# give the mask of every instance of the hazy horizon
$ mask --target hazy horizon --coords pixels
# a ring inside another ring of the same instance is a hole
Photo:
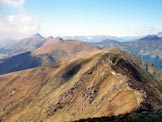
[[[51,36],[49,35],[58,36],[78,36],[82,35],[86,36],[101,35],[107,35],[120,37],[127,36],[141,36],[149,34],[154,34],[162,30],[162,25],[160,25],[160,21],[162,18],[161,13],[162,9],[161,4],[162,6],[162,0],[127,0],[123,1],[119,0],[67,0],[48,0],[44,1],[34,0],[0,0],[0,33],[1,35],[0,40],[4,38],[10,38],[19,39],[33,34],[38,32],[44,36]]]

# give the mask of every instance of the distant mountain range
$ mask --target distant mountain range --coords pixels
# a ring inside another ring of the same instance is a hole
[[[0,48],[2,48],[16,43],[17,41],[18,40],[10,39],[4,39],[0,40]]]
[[[68,39],[76,39],[81,40],[86,42],[95,43],[99,42],[106,39],[113,40],[115,40],[119,42],[131,41],[140,39],[146,36],[140,36],[142,35],[136,36],[123,36],[119,37],[115,36],[103,35],[90,35],[88,36],[64,36],[61,38]],[[158,32],[157,34],[153,34],[159,37],[162,37],[162,32]]]
[[[157,36],[158,35],[149,35],[140,39],[135,40],[127,42],[120,42],[113,40],[107,39],[103,41],[96,43],[92,43],[92,44],[101,48],[108,48],[113,47],[122,49],[132,53],[133,54],[139,57],[147,62],[151,63],[157,67],[162,69],[162,38]]]
[[[141,36],[128,36],[118,37],[114,36],[102,35],[98,35],[94,36],[88,35],[90,36],[65,36],[62,38],[67,39],[76,39],[81,40],[87,42],[94,43],[95,42],[96,43],[101,41],[102,40],[108,39],[113,40],[115,40],[121,42],[133,40],[138,39],[143,37]]]
[[[154,41],[162,39],[162,38],[156,35],[148,35],[142,38],[137,40],[144,41]]]
[[[81,40],[87,42],[98,42],[105,39],[111,39],[121,41],[122,41],[124,40],[118,37],[112,36],[102,35],[98,35],[94,36],[88,35],[90,36],[65,36],[62,38],[67,39],[76,39]]]
[[[115,47],[118,48],[122,48],[122,46],[120,42],[113,40],[109,39],[105,39],[105,40],[95,43],[90,43],[92,44],[101,48],[101,49],[106,48],[111,48]]]
[[[143,60],[152,64],[161,69],[162,69],[162,37],[155,35],[150,35],[131,41],[121,42],[111,39],[105,39],[99,42],[97,42],[89,43],[78,40],[68,39],[66,40],[62,38],[58,37],[55,38],[51,36],[47,38],[46,38],[42,36],[38,33],[35,34],[22,40],[21,40],[13,44],[0,49],[0,54],[1,58],[0,63],[0,74],[3,74],[11,72],[18,71],[22,70],[36,67],[49,65],[51,64],[58,63],[77,58],[83,55],[95,52],[95,51],[107,48],[119,48],[126,51],[130,52]]]

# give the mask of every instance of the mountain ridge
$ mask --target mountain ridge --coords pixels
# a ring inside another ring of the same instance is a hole
[[[0,97],[1,95],[0,104],[0,118],[2,122],[25,121],[34,121],[51,122],[55,121],[59,122],[66,121],[73,121],[85,118],[99,117],[104,116],[116,116],[122,114],[130,113],[137,110],[150,109],[156,109],[161,108],[162,102],[162,97],[161,93],[162,83],[159,79],[161,78],[159,77],[152,76],[159,71],[147,63],[140,60],[134,56],[126,52],[122,51],[118,49],[110,49],[106,50],[100,51],[80,58],[75,60],[49,66],[31,69],[24,71],[17,72],[4,75],[0,76],[1,81],[0,84]]]

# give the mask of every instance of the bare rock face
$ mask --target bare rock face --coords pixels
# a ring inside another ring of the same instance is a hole
[[[44,67],[36,68],[24,71],[12,73],[5,75],[0,75],[0,120],[3,122],[32,122],[55,122],[53,121],[59,122],[80,120],[81,119],[107,116],[107,117],[130,113],[135,112],[142,112],[148,110],[155,110],[161,108],[162,102],[162,83],[159,77],[153,76],[154,73],[146,70],[146,64],[146,63],[140,60],[134,56],[118,49],[110,49],[101,51],[73,60],[59,64]],[[148,64],[147,65],[149,69],[151,66],[153,72],[161,72]]]

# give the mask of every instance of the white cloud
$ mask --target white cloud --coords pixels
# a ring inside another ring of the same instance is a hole
[[[8,20],[10,23],[13,29],[16,30],[20,33],[27,33],[35,31],[39,29],[39,23],[40,25],[38,17],[28,15],[24,14],[19,14],[21,15],[14,15],[8,16]]]
[[[24,4],[26,0],[2,0],[1,4],[2,2],[2,4],[14,7],[22,7]]]
[[[6,17],[0,17],[0,33],[4,35],[1,36],[1,38],[12,38],[16,37],[19,38],[24,36],[25,35],[33,34],[34,33],[38,31],[39,30],[40,22],[38,17],[25,14],[20,14],[16,15],[10,15]]]
[[[9,17],[8,15],[8,21],[10,22],[14,21],[15,16],[14,15],[10,15]]]
[[[135,32],[136,35],[141,36],[147,35],[150,34],[158,34],[156,33],[160,32],[161,28],[152,26],[142,26],[138,28],[137,28]]]
[[[34,33],[38,32],[40,26],[40,22],[38,17],[34,15],[28,14],[28,12],[25,12],[23,8],[24,5],[26,0],[0,0],[0,36],[1,34],[0,39],[1,40],[5,38],[9,38],[18,39],[25,37],[23,36],[28,36]],[[10,14],[11,15],[6,14],[7,8],[12,8],[12,9],[14,12]],[[19,11],[14,11],[15,9],[19,9]]]

